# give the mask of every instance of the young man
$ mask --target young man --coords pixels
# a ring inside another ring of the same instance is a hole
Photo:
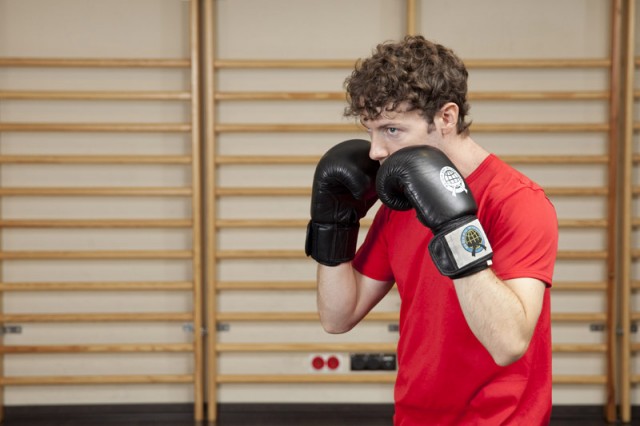
[[[397,283],[401,301],[394,425],[400,426],[455,425],[540,425],[549,423],[551,407],[551,346],[549,293],[557,250],[558,234],[555,210],[540,187],[473,141],[468,130],[467,72],[461,60],[449,49],[418,36],[408,36],[400,42],[380,44],[370,58],[360,62],[345,83],[349,104],[344,115],[357,117],[368,132],[371,142],[351,139],[329,150],[318,164],[313,182],[311,215],[305,251],[318,262],[318,309],[323,327],[330,333],[349,332]],[[359,221],[379,196],[383,202],[361,247],[355,254]]]

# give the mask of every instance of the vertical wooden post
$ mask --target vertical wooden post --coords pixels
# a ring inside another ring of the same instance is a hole
[[[623,254],[620,267],[621,283],[620,293],[621,325],[620,388],[620,412],[621,420],[625,423],[630,422],[631,416],[630,392],[631,388],[631,345],[630,338],[631,314],[630,310],[632,249],[631,245],[633,198],[632,176],[633,172],[634,100],[635,46],[635,0],[627,0],[626,17],[626,24],[624,88],[624,142],[622,160],[622,199],[621,240],[620,249]]]
[[[4,386],[0,383],[0,423],[4,422]],[[4,362],[5,356],[4,354],[0,354],[0,379],[4,378]],[[4,291],[0,291],[0,315],[4,314],[3,313],[4,295]],[[0,260],[0,282],[4,282],[4,263]],[[0,346],[4,346],[4,339],[3,334],[0,330]],[[0,253],[3,249],[2,240],[2,229],[0,229]],[[0,218],[2,214],[2,202],[3,198],[0,196]],[[0,132],[0,152],[2,152],[2,148],[1,143],[2,132]],[[0,327],[4,327],[5,323],[1,323]],[[2,186],[2,182],[0,179],[0,187]]]
[[[416,33],[416,0],[406,0],[406,7],[407,11],[406,18],[406,35],[412,35]]]
[[[200,86],[199,82],[200,74],[200,19],[199,6],[200,0],[190,0],[190,41],[191,101],[191,153],[192,217],[193,221],[192,236],[193,257],[192,262],[193,284],[194,362],[194,414],[195,420],[200,421],[204,416],[203,412],[204,400],[203,394],[204,366],[203,360],[202,311],[202,278],[201,241],[202,230],[201,225],[201,172],[200,163],[201,159],[200,152]]]
[[[618,326],[617,305],[617,283],[616,276],[618,243],[617,238],[618,194],[617,190],[618,176],[618,141],[620,136],[619,125],[621,96],[620,91],[621,63],[621,23],[622,17],[621,0],[611,0],[610,63],[609,75],[610,81],[608,150],[609,154],[608,175],[608,199],[607,274],[607,372],[605,416],[608,422],[614,422],[617,418],[616,393],[616,376],[618,356],[617,347],[617,330]]]
[[[215,173],[216,140],[215,125],[216,117],[214,96],[215,90],[215,42],[216,38],[214,33],[215,23],[215,0],[205,0],[204,9],[204,23],[205,99],[205,165],[206,210],[207,214],[206,229],[206,258],[205,267],[207,327],[208,331],[207,338],[207,419],[213,422],[217,417],[217,355],[216,344],[217,340],[216,305],[217,262],[216,255],[216,201],[215,190],[216,184]]]

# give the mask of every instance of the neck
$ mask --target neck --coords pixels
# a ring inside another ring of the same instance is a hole
[[[445,141],[440,148],[450,159],[465,179],[491,154],[479,145],[468,135],[455,135],[454,137]]]

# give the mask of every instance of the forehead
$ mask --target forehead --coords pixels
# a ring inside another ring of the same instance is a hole
[[[371,116],[364,114],[360,116],[360,122],[370,124],[377,123],[398,122],[403,121],[419,119],[423,119],[419,111],[415,109],[412,109],[408,103],[402,103],[392,110],[386,109],[382,111],[376,116],[372,118]]]

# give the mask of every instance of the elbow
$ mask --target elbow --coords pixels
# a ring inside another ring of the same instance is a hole
[[[517,341],[513,341],[506,344],[499,350],[491,351],[491,356],[496,364],[501,367],[506,367],[520,360],[527,350],[529,345],[529,340],[519,339]]]
[[[335,321],[330,321],[321,317],[320,320],[321,325],[325,332],[331,334],[343,334],[349,332],[354,326],[353,324],[343,323]]]
[[[327,326],[323,325],[323,328],[326,333],[331,334],[342,334],[346,333],[352,329],[350,328],[345,327]]]

